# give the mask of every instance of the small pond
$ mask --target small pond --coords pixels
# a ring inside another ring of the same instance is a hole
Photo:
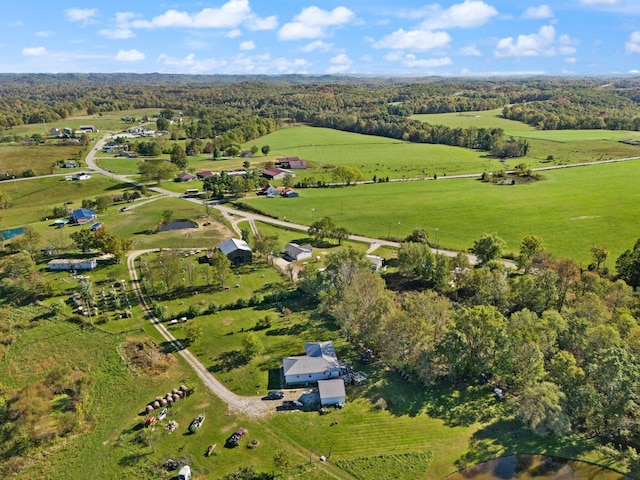
[[[197,228],[198,226],[196,223],[190,220],[177,220],[168,224],[160,226],[160,230],[161,232],[173,230],[177,230],[193,228]]]
[[[25,228],[21,227],[22,228],[18,228],[5,230],[0,231],[0,239],[4,240],[8,240],[24,232]]]
[[[566,480],[631,480],[630,477],[608,469],[584,462],[540,455],[529,455],[520,454],[501,458],[480,464],[474,466],[446,477],[446,480]]]

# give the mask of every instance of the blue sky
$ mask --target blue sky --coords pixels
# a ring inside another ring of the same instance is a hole
[[[189,2],[147,2],[123,1],[67,3],[39,1],[13,2],[0,19],[0,72],[114,72],[208,74],[355,74],[396,75],[585,74],[640,73],[640,0],[573,0],[552,2],[488,0],[464,0],[433,3],[408,0],[325,0],[318,2],[303,0],[240,0]]]

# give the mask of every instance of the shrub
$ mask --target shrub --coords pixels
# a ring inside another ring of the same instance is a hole
[[[265,315],[265,316],[257,321],[255,326],[255,330],[263,330],[271,327],[272,326],[271,319],[269,315]]]
[[[199,306],[197,304],[193,304],[188,307],[188,308],[185,315],[187,318],[194,318],[199,315],[200,315],[201,311]]]
[[[213,314],[217,313],[220,309],[220,307],[216,302],[212,301],[213,302],[210,302],[205,311],[207,315],[208,314]]]

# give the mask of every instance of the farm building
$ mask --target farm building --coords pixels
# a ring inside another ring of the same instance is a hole
[[[298,192],[294,190],[295,189],[288,187],[290,188],[286,188],[281,194],[282,197],[287,198],[295,198],[299,197],[299,196]]]
[[[302,246],[292,242],[285,245],[285,257],[291,260],[296,261],[305,259],[312,258],[312,246],[307,244]]]
[[[85,208],[81,208],[73,211],[70,216],[70,222],[80,224],[85,224],[89,223],[93,221],[97,218],[97,214],[95,211],[86,209]]]
[[[336,379],[340,377],[341,371],[341,367],[337,358],[332,342],[329,341],[325,342],[311,342],[305,344],[306,355],[302,356],[283,357],[283,372],[286,385],[311,383],[321,380]]]
[[[203,179],[218,175],[220,174],[210,171],[200,171],[196,173],[198,179]]]
[[[321,406],[343,405],[346,400],[345,384],[343,378],[338,379],[324,380],[318,380],[318,387]]]
[[[186,182],[196,180],[197,178],[196,176],[188,173],[181,173],[179,174],[178,174],[175,180],[177,182]]]
[[[91,175],[87,173],[82,172],[75,174],[75,180],[81,181],[83,180],[87,180],[91,178]]]
[[[276,165],[281,168],[288,169],[306,169],[307,165],[306,161],[298,158],[300,157],[279,157],[276,161]]]
[[[271,168],[262,171],[262,176],[270,180],[282,180],[286,175],[290,175],[295,178],[295,174],[292,171],[280,168]]]
[[[97,262],[95,258],[89,259],[55,259],[48,262],[48,267],[50,271],[59,271],[82,270],[94,270],[97,266]]]
[[[280,195],[280,194],[282,190],[281,188],[275,187],[269,184],[266,184],[258,193],[258,195],[265,195],[270,198],[274,198],[276,195]]]
[[[219,250],[226,255],[233,264],[251,263],[252,259],[252,251],[248,244],[244,240],[231,238],[218,245]]]
[[[77,166],[77,162],[68,160],[64,162],[63,168],[76,168]]]
[[[384,258],[379,256],[373,255],[365,255],[366,259],[371,262],[371,263],[373,267],[374,271],[378,271],[379,269],[383,267],[384,262]]]
[[[79,130],[86,133],[93,132],[98,132],[98,130],[92,125],[80,125],[78,129]]]

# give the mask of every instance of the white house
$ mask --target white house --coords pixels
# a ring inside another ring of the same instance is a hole
[[[325,380],[318,380],[318,387],[320,398],[321,406],[342,405],[346,402],[346,397],[345,384],[342,378],[337,379]]]
[[[285,257],[291,260],[296,261],[305,259],[312,258],[312,246],[307,244],[302,246],[292,242],[285,245]]]
[[[78,173],[75,175],[75,179],[79,181],[91,179],[91,175],[90,174],[81,172],[82,173]]]
[[[373,267],[374,271],[378,271],[379,269],[383,267],[384,262],[384,258],[379,256],[373,255],[365,255],[366,259],[371,262],[371,263]]]
[[[54,271],[85,270],[94,270],[97,266],[97,262],[95,258],[89,259],[55,259],[48,262],[48,267],[50,271]]]
[[[312,383],[321,380],[335,379],[340,378],[341,368],[331,341],[325,342],[311,342],[305,344],[306,355],[302,356],[283,357],[283,372],[286,385]]]

